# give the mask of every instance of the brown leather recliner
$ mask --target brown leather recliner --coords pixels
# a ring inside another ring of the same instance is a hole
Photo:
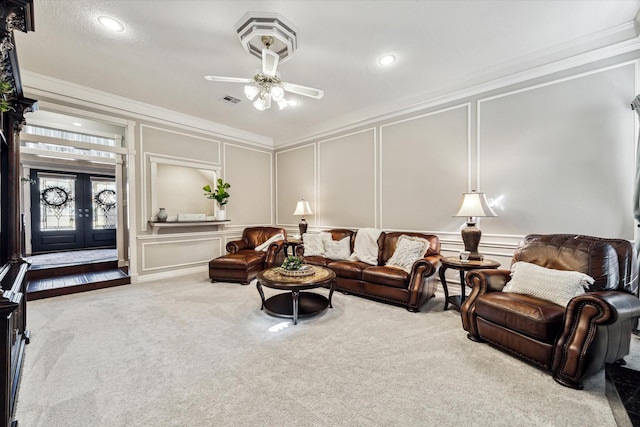
[[[582,379],[604,368],[605,363],[624,363],[622,358],[629,354],[631,331],[640,312],[638,292],[637,262],[634,248],[628,241],[576,235],[551,235],[529,235],[522,240],[515,252],[512,262],[522,261],[557,270],[578,271],[595,278],[594,284],[583,294],[572,298],[566,307],[528,295],[501,291],[511,278],[509,270],[473,270],[468,273],[465,283],[473,289],[461,308],[462,322],[470,340],[488,342],[550,371],[557,382],[567,387],[583,389]]]
[[[281,234],[286,238],[287,234],[285,228],[267,227],[250,227],[243,230],[242,239],[227,243],[226,248],[229,253],[209,261],[209,276],[211,281],[238,282],[245,285],[250,283],[260,271],[282,263],[284,253],[283,248],[284,240],[279,240],[273,243],[264,251],[256,251],[255,248],[277,234]]]

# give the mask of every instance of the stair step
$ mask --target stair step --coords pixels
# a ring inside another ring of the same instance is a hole
[[[71,260],[69,264],[52,266],[31,266],[27,273],[27,279],[33,279],[57,277],[83,273],[88,273],[116,269],[118,268],[118,260],[113,260],[111,261],[106,261],[87,263],[74,263]]]
[[[49,277],[41,277],[31,278],[27,272],[28,279],[27,290],[27,300],[34,300],[69,294],[122,285],[130,284],[130,277],[118,268],[112,268],[107,270],[82,272],[63,275],[57,274],[58,272],[51,269]]]

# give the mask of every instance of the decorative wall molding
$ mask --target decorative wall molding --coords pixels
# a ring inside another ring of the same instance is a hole
[[[374,226],[379,226],[379,209],[378,190],[379,186],[378,169],[378,154],[379,150],[378,137],[378,127],[368,127],[368,128],[344,134],[340,134],[317,142],[317,155],[316,168],[317,172],[316,185],[316,193],[317,197],[316,204],[317,209],[316,218],[316,226],[321,223],[322,214],[320,180],[321,161],[320,150],[322,144],[369,132],[373,133],[372,143],[373,153],[373,174],[374,184],[373,188],[374,212]],[[351,225],[337,225],[332,228],[358,228]]]
[[[226,151],[227,147],[232,147],[269,155],[270,191],[270,224],[260,224],[258,223],[244,226],[246,227],[251,226],[271,226],[274,222],[274,205],[275,201],[274,196],[274,159],[273,161],[274,154],[272,150],[267,150],[249,147],[226,142],[224,142],[222,147],[223,153],[223,179],[227,182],[227,165],[226,167],[227,158]]]
[[[188,267],[196,265],[206,264],[213,258],[210,254],[203,259],[186,262],[170,264],[171,263],[166,263],[159,267],[148,267],[147,254],[151,247],[166,246],[176,247],[175,251],[179,251],[179,245],[182,243],[190,244],[198,242],[210,243],[217,242],[218,246],[218,254],[222,253],[222,239],[218,237],[211,238],[205,238],[174,240],[159,240],[151,242],[143,242],[141,245],[142,273],[146,272]]]
[[[314,203],[317,208],[318,204],[318,194],[317,190],[318,186],[317,178],[318,170],[317,164],[318,160],[318,148],[316,143],[310,143],[275,152],[275,190],[276,224],[280,226],[287,226],[294,227],[298,225],[296,224],[282,223],[279,218],[279,206],[277,202],[279,196],[277,191],[278,187],[279,177],[278,171],[279,171],[278,162],[279,154],[288,153],[309,147],[313,147],[313,155],[314,181],[313,185],[314,191]],[[312,228],[317,226],[317,220],[316,215],[313,215],[313,222],[307,221],[310,227]]]
[[[203,131],[224,139],[267,147],[273,147],[273,142],[271,138],[227,126],[215,122],[197,118],[177,112],[112,94],[25,70],[23,74],[25,81],[25,88],[29,93],[42,98],[47,98],[59,102],[68,102],[89,109],[98,108],[102,111],[120,115],[125,114],[131,118],[160,124],[169,125],[178,129]]]

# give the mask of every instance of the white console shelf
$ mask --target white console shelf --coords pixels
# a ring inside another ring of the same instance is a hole
[[[216,227],[218,230],[226,225],[230,220],[218,221],[168,221],[164,222],[148,221],[154,235],[158,234],[162,228],[168,229],[175,228],[198,227]]]

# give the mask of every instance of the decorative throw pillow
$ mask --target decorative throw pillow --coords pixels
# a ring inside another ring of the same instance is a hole
[[[581,272],[550,269],[526,262],[519,261],[512,264],[511,269],[511,278],[502,291],[528,295],[549,301],[562,306],[566,307],[571,299],[576,296],[583,294],[590,284],[594,284],[594,279],[590,276]]]
[[[285,238],[283,234],[279,233],[271,237],[263,243],[259,245],[254,248],[255,251],[264,251],[268,249],[269,245],[279,240],[284,240]]]
[[[324,235],[328,235],[331,236],[330,233],[322,232],[318,234],[303,234],[304,256],[324,256],[325,252],[324,241]]]
[[[401,235],[398,239],[396,248],[393,254],[386,263],[387,266],[396,267],[410,273],[412,266],[418,259],[423,258],[431,243],[426,239],[412,236]]]
[[[324,241],[325,253],[324,257],[334,260],[348,260],[351,254],[350,249],[350,237],[348,236],[338,241],[334,240],[330,237]]]

